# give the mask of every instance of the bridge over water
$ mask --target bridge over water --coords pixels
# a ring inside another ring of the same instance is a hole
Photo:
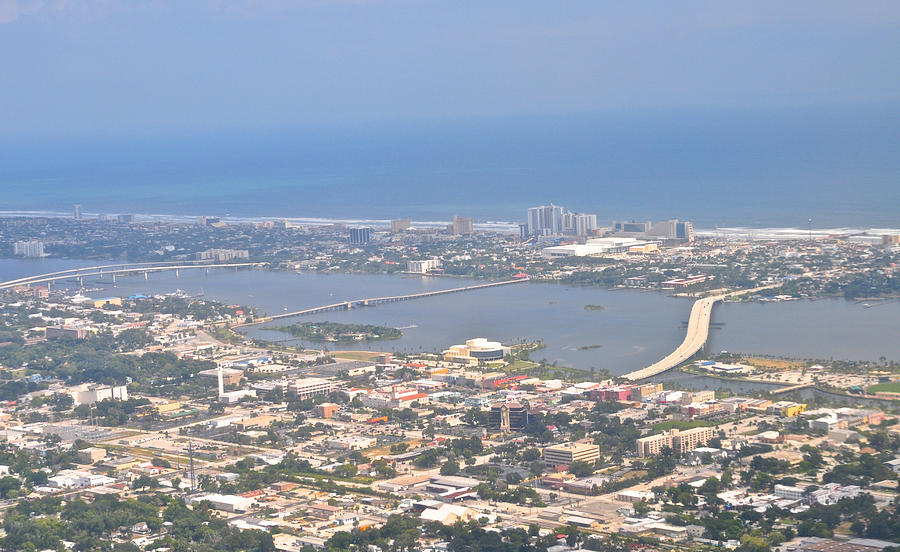
[[[162,271],[207,268],[219,268],[261,266],[261,264],[249,262],[243,263],[188,263],[181,261],[168,263],[132,263],[101,265],[86,267],[82,267],[42,274],[0,282],[0,290],[21,286],[27,286],[45,283],[49,284],[56,281],[77,279],[83,282],[83,277],[110,275],[114,280],[117,275],[149,274]]]
[[[685,338],[681,344],[671,353],[661,360],[648,367],[622,375],[627,379],[633,381],[644,379],[657,375],[675,367],[689,359],[704,347],[708,338],[711,319],[712,309],[716,303],[728,297],[752,293],[775,287],[770,285],[751,289],[715,295],[698,299],[692,307]]]
[[[380,304],[396,302],[460,292],[470,291],[527,282],[527,278],[516,279],[441,290],[402,295],[366,298],[339,302],[275,315],[261,317],[245,323],[233,325],[234,328],[256,325],[274,320],[298,316],[315,314],[332,311],[350,310],[354,308],[372,306]]]

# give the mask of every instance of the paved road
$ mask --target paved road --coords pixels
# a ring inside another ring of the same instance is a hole
[[[765,286],[757,288],[710,296],[699,299],[695,302],[692,308],[685,339],[674,351],[661,360],[648,367],[631,372],[622,376],[633,381],[654,376],[673,368],[688,360],[704,346],[708,338],[709,328],[713,306],[718,302],[730,296],[735,296],[762,291],[776,286]]]

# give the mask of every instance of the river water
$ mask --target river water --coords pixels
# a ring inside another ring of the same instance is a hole
[[[684,337],[683,323],[688,317],[692,301],[649,292],[574,287],[552,284],[525,283],[278,321],[268,325],[284,325],[300,320],[377,324],[403,328],[402,339],[361,344],[344,347],[402,352],[438,351],[477,336],[508,343],[526,340],[542,340],[546,346],[531,357],[587,370],[607,370],[612,374],[620,374],[649,365],[672,351]],[[780,355],[801,358],[872,360],[887,359],[900,360],[900,301],[866,308],[854,302],[831,299],[763,304],[720,304],[714,310],[714,321],[724,324],[712,330],[708,350]],[[249,304],[271,314],[366,297],[412,293],[482,283],[464,279],[345,274],[325,274],[223,269],[154,273],[146,281],[142,276],[118,277],[115,288],[108,279],[89,278],[84,286],[99,289],[88,296],[122,296],[168,292],[178,289],[228,303]],[[97,263],[93,261],[48,260],[38,261],[0,260],[0,280]],[[288,338],[286,333],[249,328],[248,335],[273,340]],[[602,305],[604,310],[584,310],[589,305]],[[58,286],[76,286],[71,281]]]

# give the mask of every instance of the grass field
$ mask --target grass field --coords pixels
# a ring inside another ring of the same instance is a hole
[[[883,392],[887,392],[900,393],[900,382],[891,382],[889,383],[885,383],[869,386],[866,390],[870,393]]]
[[[382,352],[366,351],[335,351],[329,354],[335,358],[350,360],[367,361],[371,361],[376,357],[383,354]]]
[[[540,364],[532,361],[524,360],[513,360],[507,367],[507,371],[517,371],[530,369],[535,367]]]
[[[781,359],[754,357],[747,357],[741,360],[742,362],[759,368],[773,370],[796,370],[804,368],[806,364],[800,361]]]

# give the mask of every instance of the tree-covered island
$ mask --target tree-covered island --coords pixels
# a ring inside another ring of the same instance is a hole
[[[280,331],[288,333],[295,337],[312,341],[344,343],[378,341],[382,340],[399,339],[403,335],[400,329],[385,326],[362,324],[349,324],[330,322],[305,322],[284,326],[268,327],[262,328],[266,330]]]

